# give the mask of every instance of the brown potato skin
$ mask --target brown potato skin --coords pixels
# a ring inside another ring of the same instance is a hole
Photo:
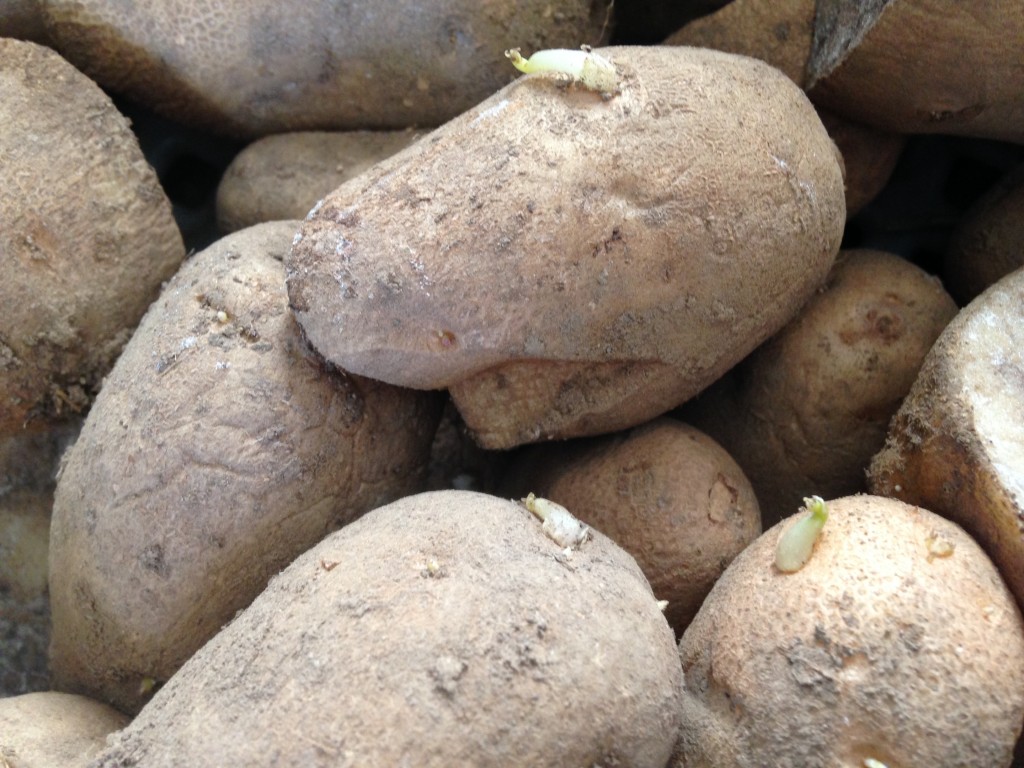
[[[528,447],[512,467],[502,486],[504,493],[524,498],[530,492],[563,505],[578,518],[608,536],[636,559],[658,599],[667,600],[666,618],[677,634],[681,634],[728,563],[762,532],[759,511],[751,484],[733,459],[707,435],[674,419],[663,418],[615,435]]]
[[[15,434],[26,428],[40,428],[85,411],[104,377],[164,280],[171,276],[186,253],[167,199],[139,147],[128,122],[95,84],[49,49],[27,42],[0,38],[0,217],[0,386],[0,436]]]
[[[707,768],[813,768],[828,766],[861,768],[868,757],[888,766],[932,766],[942,768],[1008,765],[1024,716],[1024,623],[1013,598],[985,553],[961,528],[931,512],[890,499],[861,495],[828,501],[829,517],[808,562],[796,573],[780,573],[774,566],[777,541],[796,516],[770,529],[734,560],[712,591],[679,644],[685,676],[682,735],[674,765]]]
[[[188,661],[96,762],[96,768],[111,768],[131,762],[149,767],[263,765],[303,768],[335,766],[553,766],[623,765],[662,768],[668,761],[678,727],[681,673],[673,637],[644,578],[631,557],[598,532],[567,556],[525,508],[514,502],[471,492],[447,491],[414,495],[373,511],[331,535],[293,562],[246,610]]]
[[[50,582],[53,629],[50,661],[56,688],[89,694],[131,713],[146,701],[143,680],[163,681],[264,587],[268,578],[327,533],[371,508],[421,488],[440,405],[438,398],[348,376],[328,368],[307,348],[287,308],[282,257],[297,228],[297,222],[273,222],[233,234],[191,259],[167,285],[117,362],[65,463],[56,491],[50,545]]]
[[[720,442],[746,472],[758,497],[765,526],[794,513],[805,496],[837,497],[866,490],[864,469],[884,443],[889,422],[912,385],[929,349],[958,310],[937,279],[894,254],[868,250],[842,251],[824,287],[789,325],[713,386],[679,410],[678,415]]]
[[[471,110],[333,193],[307,219],[288,259],[290,302],[311,343],[328,359],[353,372],[416,388],[448,388],[467,424],[484,448],[506,448],[543,439],[590,435],[632,427],[665,412],[709,384],[789,319],[824,278],[839,246],[845,211],[838,153],[803,93],[779,72],[752,59],[696,48],[602,48],[619,67],[620,93],[611,98],[540,75],[522,78]],[[759,106],[738,122],[735,105],[748,102]]]

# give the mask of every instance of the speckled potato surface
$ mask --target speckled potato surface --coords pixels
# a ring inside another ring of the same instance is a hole
[[[26,427],[38,428],[86,409],[104,377],[151,301],[186,254],[168,202],[125,119],[96,85],[48,48],[11,39],[0,40],[0,266],[0,435],[16,434]]]
[[[327,367],[307,348],[287,307],[282,258],[298,222],[274,222],[234,233],[189,260],[166,286],[113,369],[63,467],[56,491],[50,546],[50,584],[53,625],[51,664],[56,688],[86,693],[132,712],[146,700],[145,681],[163,682],[217,630],[261,591],[269,577],[332,530],[368,510],[421,488],[440,405],[436,397],[344,375]]]
[[[600,52],[618,65],[620,93],[609,98],[543,75],[525,77],[335,192],[308,217],[288,258],[290,303],[312,344],[330,361],[359,374],[414,388],[448,388],[464,419],[483,447],[504,448],[540,439],[610,432],[647,421],[697,393],[787,321],[824,278],[837,252],[845,214],[841,170],[835,148],[803,93],[778,71],[752,59],[695,48],[602,48]]]
[[[95,768],[251,765],[311,768],[322,766],[558,766],[622,765],[663,768],[669,757],[679,724],[678,699],[681,673],[672,634],[634,560],[600,533],[567,554],[541,530],[541,524],[520,504],[472,492],[446,491],[411,496],[371,512],[323,540],[275,578],[253,604],[201,649],[159,692],[97,762]]]
[[[659,599],[668,600],[665,617],[676,632],[681,634],[728,563],[762,532],[757,500],[746,476],[724,449],[700,431],[673,419],[661,418],[619,434],[534,446],[526,449],[509,471],[502,491],[522,497],[531,492],[563,505],[584,522],[605,534],[634,556]]]
[[[718,581],[679,644],[685,679],[682,734],[674,765],[707,768],[864,768],[869,757],[890,768],[1008,766],[1024,715],[1024,623],[1010,593],[986,554],[962,529],[942,517],[895,500],[869,496],[852,496],[828,502],[829,517],[807,564],[793,574],[780,573],[774,566],[777,541],[793,518],[769,530],[735,559]]]

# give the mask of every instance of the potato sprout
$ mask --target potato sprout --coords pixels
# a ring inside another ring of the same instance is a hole
[[[804,506],[808,514],[789,527],[781,536],[778,543],[775,563],[778,570],[784,572],[794,572],[800,570],[810,557],[815,543],[829,515],[825,503],[821,497],[813,496],[804,500]]]
[[[527,74],[540,73],[554,73],[566,75],[586,88],[603,93],[615,93],[618,89],[618,77],[614,63],[585,47],[580,50],[562,49],[552,49],[535,52],[529,59],[524,59],[518,48],[507,50],[505,54],[517,69]]]
[[[535,497],[531,492],[522,502],[530,512],[542,521],[542,530],[561,547],[568,548],[577,547],[590,537],[590,529],[576,518],[566,509],[560,505],[547,499]]]

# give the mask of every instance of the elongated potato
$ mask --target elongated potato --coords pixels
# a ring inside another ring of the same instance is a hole
[[[602,95],[543,74],[525,77],[329,196],[307,219],[288,259],[290,302],[310,342],[328,359],[347,370],[403,386],[449,389],[466,423],[484,448],[503,448],[540,439],[610,432],[646,421],[697,393],[787,321],[824,278],[839,247],[845,212],[841,172],[835,148],[803,93],[779,72],[752,59],[707,50],[662,48],[608,48],[598,52],[617,66],[618,92]]]
[[[644,578],[632,558],[599,532],[565,552],[521,504],[477,493],[448,491],[411,496],[373,511],[330,536],[293,562],[245,611],[191,658],[96,761],[95,768],[112,768],[130,763],[151,768],[273,765],[279,768],[354,766],[625,766],[664,768],[679,728],[680,669],[673,637]]]
[[[264,588],[269,577],[334,528],[383,503],[421,488],[439,407],[438,398],[348,376],[327,367],[307,348],[287,308],[282,257],[298,222],[274,222],[234,233],[190,260],[168,284],[117,362],[65,463],[56,491],[50,545],[50,584],[53,624],[50,660],[56,688],[89,694],[127,711],[138,710],[153,685],[166,679],[202,644]]]

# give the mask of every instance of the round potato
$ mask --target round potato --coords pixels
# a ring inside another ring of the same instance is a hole
[[[473,492],[443,491],[408,497],[371,512],[333,534],[289,565],[247,609],[186,663],[96,762],[96,768],[112,768],[129,762],[150,767],[253,765],[311,768],[343,765],[392,766],[571,766],[616,765],[662,768],[668,760],[678,728],[681,675],[673,637],[641,572],[630,556],[596,531],[569,548],[548,538],[539,522],[520,504]]]
[[[633,556],[650,583],[656,597],[667,601],[666,618],[679,635],[689,624],[711,587],[731,560],[761,533],[760,515],[753,489],[738,465],[716,442],[696,429],[672,419],[662,418],[617,435],[533,446],[525,450],[511,468],[502,488],[505,493],[525,497],[530,491],[565,506],[582,521],[603,532]]]
[[[708,768],[910,767],[961,768],[1008,765],[1024,716],[1024,621],[998,572],[978,545],[960,527],[930,512],[882,497],[852,496],[827,503],[828,519],[802,569],[787,574],[776,567],[777,546],[796,523],[792,518],[771,529],[735,559],[713,589],[679,644],[685,679],[682,734],[675,765]]]
[[[475,438],[486,448],[507,448],[526,442],[615,431],[647,421],[700,391],[786,322],[821,283],[838,250],[845,213],[839,156],[808,100],[783,74],[753,59],[696,48],[603,48],[586,60],[618,80],[605,95],[542,73],[524,78],[328,196],[306,221],[288,259],[290,303],[314,348],[346,370],[404,386],[448,389]]]
[[[334,528],[387,501],[421,489],[440,406],[439,398],[349,376],[325,366],[306,346],[288,310],[281,259],[297,228],[297,222],[275,222],[244,230],[221,240],[185,264],[152,307],[115,366],[64,465],[56,491],[50,545],[50,584],[53,624],[51,662],[55,688],[92,695],[129,712],[139,709],[153,685],[167,679],[191,654],[264,588],[268,578]]]
[[[11,434],[83,412],[163,281],[172,274],[186,254],[168,202],[125,119],[95,84],[50,50],[28,42],[0,38],[0,222],[0,435]]]

